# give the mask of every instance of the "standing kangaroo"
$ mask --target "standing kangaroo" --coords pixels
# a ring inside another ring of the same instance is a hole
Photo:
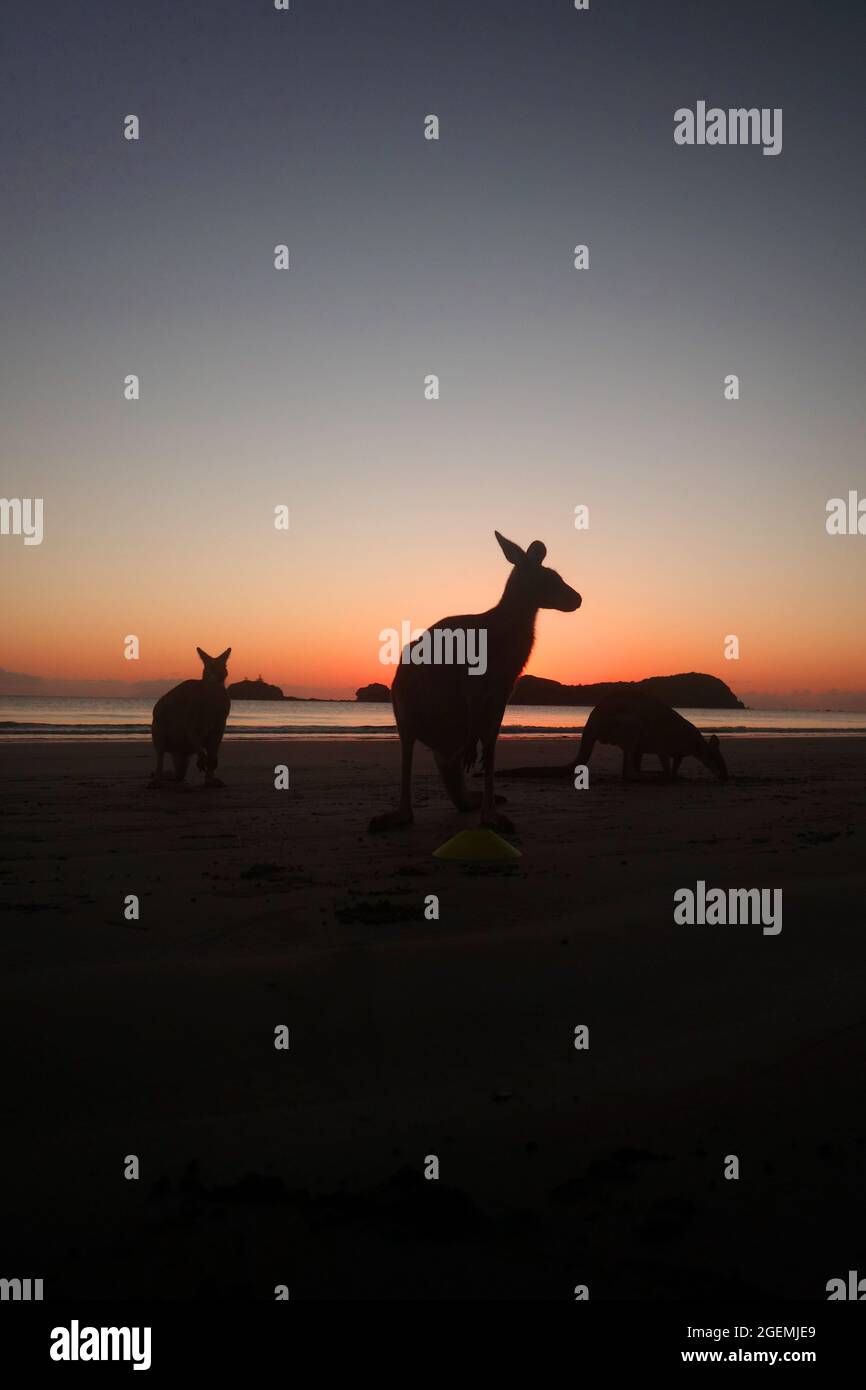
[[[573,613],[581,604],[581,597],[556,572],[543,566],[547,547],[534,540],[525,551],[495,531],[496,538],[506,558],[514,566],[498,604],[484,613],[443,618],[405,651],[392,684],[392,699],[401,745],[401,783],[398,809],[372,818],[368,828],[374,832],[412,823],[411,776],[414,744],[418,739],[432,750],[446,791],[460,812],[481,808],[481,824],[498,830],[512,831],[511,821],[495,808],[494,781],[495,747],[507,702],[533,647],[536,615],[541,608]],[[473,674],[468,664],[414,664],[412,657],[432,634],[433,644],[463,635],[462,650],[472,650],[469,633],[486,635],[486,668]],[[483,794],[468,792],[463,771],[474,765],[480,741],[484,775]]]
[[[622,781],[639,776],[643,754],[655,754],[659,759],[666,779],[676,779],[682,759],[691,755],[702,763],[723,783],[727,781],[728,775],[717,735],[706,740],[694,725],[657,697],[646,691],[625,691],[604,696],[588,716],[576,757],[576,764],[586,765],[596,742],[618,746],[623,752]],[[508,776],[572,776],[573,763],[555,768],[520,768],[508,771]]]
[[[156,767],[149,787],[157,788],[163,785],[163,763],[166,752],[172,757],[177,782],[184,782],[190,756],[196,754],[198,769],[205,772],[205,787],[221,787],[225,784],[215,776],[219,748],[232,702],[225,689],[230,647],[217,657],[211,657],[200,648],[195,648],[203,664],[202,679],[184,681],[161,697],[153,709],[152,737],[156,755]]]

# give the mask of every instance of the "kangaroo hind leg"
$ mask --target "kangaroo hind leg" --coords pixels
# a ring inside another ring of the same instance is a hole
[[[624,783],[639,778],[641,756],[637,745],[626,744],[623,748],[623,752],[621,778]]]
[[[434,753],[435,762],[447,794],[458,811],[464,812],[478,809],[481,805],[481,793],[468,790],[465,783],[464,765],[465,753],[455,757]]]
[[[151,731],[156,755],[156,765],[150,780],[147,785],[149,789],[159,789],[164,785],[163,776],[163,767],[166,751],[165,744],[160,731],[155,728]]]
[[[175,780],[179,783],[183,783],[185,779],[189,763],[189,754],[172,754],[172,760],[175,772]]]
[[[368,831],[373,832],[385,831],[414,823],[411,798],[411,782],[414,742],[414,736],[400,734],[401,749],[401,774],[400,797],[397,809],[372,817],[368,825]]]
[[[481,824],[485,827],[504,833],[513,833],[515,828],[508,816],[496,809],[497,798],[494,790],[495,752],[501,715],[494,731],[482,738],[482,750],[484,773],[481,813]]]
[[[218,761],[219,738],[208,740],[205,747],[204,769],[205,773],[205,787],[214,788],[221,788],[225,786],[224,782],[215,775]]]

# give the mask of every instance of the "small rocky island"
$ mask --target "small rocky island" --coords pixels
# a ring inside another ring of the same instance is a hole
[[[281,688],[265,682],[260,674],[256,680],[245,679],[233,683],[226,687],[227,693],[231,699],[244,700],[284,701],[285,697]]]
[[[390,703],[391,698],[389,687],[381,683],[372,683],[356,690],[355,699],[359,702],[382,703]]]

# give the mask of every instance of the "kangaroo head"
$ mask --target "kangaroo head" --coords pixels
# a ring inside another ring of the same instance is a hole
[[[223,685],[227,677],[227,661],[232,649],[227,649],[217,657],[212,657],[197,646],[196,651],[203,664],[202,680],[216,682]]]
[[[581,604],[581,596],[564,581],[557,572],[543,565],[547,547],[540,541],[533,541],[525,550],[495,531],[496,538],[505,556],[514,567],[506,585],[506,594],[513,598],[519,598],[535,607],[567,612],[575,611]]]
[[[704,739],[705,756],[703,760],[705,765],[712,771],[721,783],[725,783],[728,779],[728,771],[721,750],[720,741],[716,735],[712,735],[709,739]]]

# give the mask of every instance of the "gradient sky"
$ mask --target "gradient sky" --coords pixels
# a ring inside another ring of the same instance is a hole
[[[530,671],[575,683],[695,669],[717,673],[739,692],[866,689],[866,537],[828,537],[825,503],[855,487],[865,497],[863,56],[866,27],[861,4],[758,0],[596,0],[581,14],[566,0],[297,1],[283,14],[268,0],[99,0],[83,5],[13,1],[3,17],[4,80],[0,89],[3,496],[45,497],[45,542],[0,537],[0,667],[45,678],[137,681],[199,674],[194,648],[232,649],[231,678],[261,673],[290,692],[341,695],[393,673],[378,663],[379,629],[489,607],[508,576],[493,528],[524,544],[543,538],[550,562],[585,598],[577,614],[542,614]],[[784,150],[774,159],[753,148],[679,148],[673,142],[674,110],[697,103],[784,108]],[[134,111],[143,125],[138,143],[122,139],[123,116]],[[125,373],[140,374],[142,400],[123,401]],[[141,661],[123,661],[122,637],[140,636]],[[741,401],[723,401],[723,377],[740,375]],[[291,271],[273,270],[273,246],[290,245]],[[273,529],[275,504],[291,506],[291,531]],[[422,139],[425,114],[441,118],[439,143]],[[590,270],[573,270],[572,247],[590,245]],[[723,660],[725,634],[739,635],[741,661]],[[442,399],[424,401],[423,378],[438,373]],[[575,505],[590,506],[590,531],[574,530]]]

